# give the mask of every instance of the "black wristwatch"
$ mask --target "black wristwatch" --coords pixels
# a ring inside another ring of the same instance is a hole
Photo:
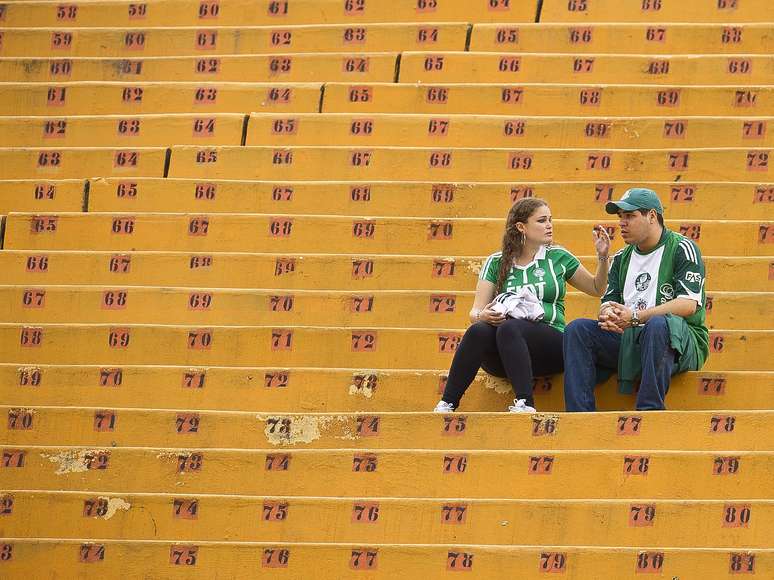
[[[641,322],[638,315],[638,311],[636,309],[632,309],[632,316],[630,322],[631,327],[636,327],[640,326]]]

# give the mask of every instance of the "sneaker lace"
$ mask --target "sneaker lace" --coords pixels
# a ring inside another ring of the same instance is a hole
[[[514,399],[513,401],[513,405],[509,406],[508,409],[510,411],[522,408],[526,406],[526,400],[524,399]]]

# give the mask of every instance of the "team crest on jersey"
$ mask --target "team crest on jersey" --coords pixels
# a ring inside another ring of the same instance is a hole
[[[672,300],[674,297],[674,290],[671,284],[665,282],[660,288],[660,292],[662,296],[664,301]]]
[[[541,278],[545,277],[546,272],[542,268],[538,267],[534,270],[534,274],[537,278]]]
[[[644,292],[649,286],[652,277],[649,273],[646,272],[639,274],[635,280],[635,286],[636,290],[640,292]]]

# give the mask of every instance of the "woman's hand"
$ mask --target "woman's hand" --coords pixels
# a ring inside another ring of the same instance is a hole
[[[495,285],[491,282],[487,280],[478,280],[476,288],[474,303],[469,313],[469,318],[472,324],[481,321],[487,321],[481,316],[487,316],[483,312],[491,306],[491,303],[496,296]]]
[[[611,242],[607,231],[602,225],[596,225],[593,229],[592,234],[594,246],[598,257],[601,258],[608,258]]]
[[[506,319],[504,315],[492,309],[494,302],[490,302],[479,312],[478,319],[480,321],[482,321],[494,326],[498,326],[502,324]]]

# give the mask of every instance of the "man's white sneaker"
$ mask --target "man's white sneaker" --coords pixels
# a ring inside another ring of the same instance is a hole
[[[508,411],[511,413],[536,413],[536,408],[526,405],[526,399],[514,399],[514,404],[508,407]]]
[[[454,405],[445,401],[441,400],[435,407],[433,412],[438,413],[450,413],[454,412]]]

